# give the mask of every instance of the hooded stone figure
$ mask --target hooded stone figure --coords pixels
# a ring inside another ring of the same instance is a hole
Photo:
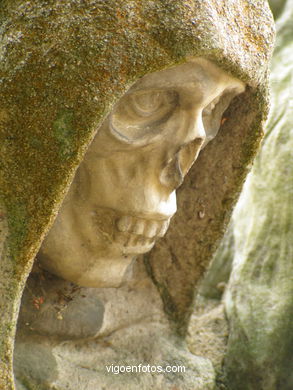
[[[1,54],[0,125],[1,129],[0,214],[1,291],[0,372],[0,388],[13,389],[12,355],[19,307],[23,289],[42,241],[52,225],[65,195],[86,152],[105,119],[122,96],[144,76],[179,66],[199,58],[208,61],[245,86],[245,91],[234,98],[221,119],[217,137],[203,149],[177,193],[177,211],[164,238],[160,239],[151,251],[141,258],[140,265],[148,275],[148,282],[159,295],[166,318],[177,341],[184,339],[197,282],[206,268],[226,225],[262,135],[262,129],[267,113],[267,68],[271,53],[274,32],[272,19],[266,1],[232,0],[222,2],[212,1],[81,1],[24,1],[13,2],[8,0],[1,4]],[[48,372],[57,364],[55,360],[34,377],[34,385],[41,389],[54,384],[60,389],[67,384],[66,378],[58,385],[56,377],[48,378]],[[32,303],[37,312],[47,298],[45,294],[33,295]],[[32,334],[39,346],[37,358],[50,362],[51,356]],[[92,380],[85,389],[96,389],[98,373]],[[119,300],[119,288],[115,287],[108,290]],[[75,356],[69,346],[64,356]],[[133,304],[125,298],[124,306]],[[107,297],[107,287],[101,294]],[[72,390],[76,384],[69,382]]]

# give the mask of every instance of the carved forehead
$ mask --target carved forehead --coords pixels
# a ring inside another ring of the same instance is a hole
[[[145,76],[132,87],[129,92],[131,92],[143,89],[154,89],[162,87],[169,88],[180,89],[185,87],[199,89],[197,88],[211,91],[220,87],[224,88],[228,87],[238,89],[240,93],[243,89],[244,84],[221,69],[209,61],[202,58],[191,58],[184,63],[171,68],[149,74]]]

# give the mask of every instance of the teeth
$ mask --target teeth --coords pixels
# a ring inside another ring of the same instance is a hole
[[[165,234],[168,228],[170,220],[161,221],[149,220],[127,216],[123,216],[117,220],[116,224],[118,232],[124,233],[122,238],[120,234],[118,234],[119,238],[118,240],[120,244],[127,245],[142,245],[146,243],[150,243],[154,237],[163,237]]]
[[[143,236],[139,236],[138,239],[138,244],[144,246],[142,245],[147,245],[151,243],[153,241]]]
[[[124,232],[129,231],[130,228],[133,222],[133,218],[129,216],[123,216],[123,217],[119,219],[117,223],[117,227],[120,232]]]
[[[133,246],[137,245],[138,237],[134,235],[129,235],[129,237],[126,242],[125,245],[126,246]]]
[[[157,237],[163,237],[165,234],[169,226],[169,222],[171,221],[167,220],[169,221],[164,221],[162,225],[160,230],[159,230],[157,235],[159,236]]]
[[[131,226],[129,231],[137,235],[142,235],[144,231],[145,227],[145,221],[141,219],[136,219],[138,220],[134,221],[133,225]]]
[[[128,233],[120,234],[122,233],[118,233],[116,234],[115,234],[114,238],[116,243],[117,243],[123,246],[126,246],[128,242],[130,239],[130,234]]]
[[[158,223],[154,221],[150,221],[150,222],[146,224],[144,232],[144,235],[149,238],[155,237],[158,230]]]

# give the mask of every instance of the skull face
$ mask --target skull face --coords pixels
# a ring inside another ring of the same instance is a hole
[[[120,285],[127,267],[135,255],[149,251],[153,246],[157,238],[165,234],[171,218],[176,211],[176,188],[178,188],[203,147],[214,137],[219,129],[222,115],[232,98],[244,90],[243,83],[227,74],[208,61],[198,58],[172,68],[147,75],[137,82],[119,101],[105,120],[86,154],[52,228],[44,242],[38,256],[44,267],[55,274],[84,286],[113,287]]]

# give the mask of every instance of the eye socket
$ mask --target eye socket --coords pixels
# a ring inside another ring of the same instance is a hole
[[[222,96],[223,95],[219,95],[219,96],[215,98],[212,102],[210,102],[208,106],[205,107],[202,113],[202,115],[203,117],[212,115],[213,112],[216,106],[219,102]]]
[[[159,133],[160,125],[170,117],[178,103],[178,95],[175,91],[165,90],[145,90],[131,93],[122,98],[110,116],[110,129],[112,134],[125,142],[144,141],[151,138]]]
[[[175,102],[176,98],[175,94],[170,91],[149,91],[133,94],[130,97],[130,101],[131,99],[133,113],[135,112],[138,116],[147,117],[154,115],[158,112],[163,113],[167,111],[172,107]]]
[[[230,104],[233,98],[241,92],[236,88],[231,89],[227,89],[223,91],[221,95],[217,96],[212,102],[210,102],[208,106],[206,106],[202,113],[202,118],[206,134],[206,139],[203,145],[203,147],[217,135],[219,129],[220,129],[222,117],[224,113]]]

